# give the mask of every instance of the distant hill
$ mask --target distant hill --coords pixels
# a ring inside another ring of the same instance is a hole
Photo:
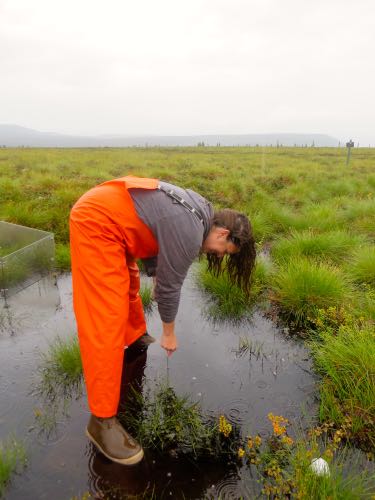
[[[227,135],[223,134],[184,136],[155,136],[151,135],[123,136],[110,135],[96,136],[80,136],[66,135],[48,132],[43,132],[15,125],[0,124],[0,146],[14,147],[122,147],[139,146],[143,147],[160,146],[195,146],[199,144],[207,146],[253,146],[257,145],[264,146],[268,145],[297,146],[338,147],[339,139],[323,134],[295,134],[291,133]]]

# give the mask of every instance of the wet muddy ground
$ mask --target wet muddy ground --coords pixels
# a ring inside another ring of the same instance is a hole
[[[36,369],[40,360],[40,354],[57,335],[64,337],[75,332],[75,324],[72,309],[71,280],[69,274],[58,278],[57,288],[47,282],[39,283],[12,298],[6,310],[0,302],[1,317],[0,342],[0,440],[13,433],[26,441],[30,463],[21,475],[15,476],[5,495],[6,499],[45,499],[66,500],[89,491],[96,498],[121,499],[147,491],[146,498],[184,498],[253,498],[260,487],[246,467],[207,465],[198,467],[195,463],[169,456],[156,457],[148,452],[139,466],[127,467],[112,463],[95,451],[85,436],[84,429],[89,416],[85,397],[72,401],[69,407],[69,418],[60,416],[56,429],[48,435],[42,431],[35,417],[41,404],[32,392],[32,384],[37,380]],[[157,343],[152,344],[146,354],[128,361],[126,377],[150,387],[159,379],[167,379],[178,395],[189,394],[194,401],[199,401],[204,411],[214,415],[225,414],[231,422],[240,425],[243,434],[258,433],[265,437],[269,435],[271,426],[267,418],[269,412],[287,417],[296,426],[309,422],[316,412],[316,380],[308,353],[301,342],[288,338],[271,322],[256,311],[251,320],[237,325],[214,323],[204,315],[206,299],[197,288],[190,275],[184,286],[177,321],[179,349],[168,361],[165,353]],[[160,338],[161,323],[155,310],[148,317],[149,333]],[[240,336],[250,339],[252,350],[242,353],[238,350]],[[60,305],[54,309],[60,297]]]

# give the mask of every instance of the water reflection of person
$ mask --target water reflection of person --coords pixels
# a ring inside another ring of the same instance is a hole
[[[86,432],[88,437],[107,458],[122,464],[135,464],[143,458],[143,449],[121,426],[116,416],[119,399],[124,347],[147,342],[146,327],[139,290],[140,282],[136,259],[142,259],[148,273],[156,278],[155,297],[162,322],[161,345],[170,356],[177,348],[175,322],[182,284],[193,261],[201,253],[207,254],[210,271],[218,275],[226,270],[231,281],[248,293],[255,260],[255,246],[250,223],[246,215],[229,209],[214,212],[211,204],[197,193],[152,179],[126,177],[103,183],[84,194],[73,207],[70,218],[73,296],[84,373],[91,415]]]

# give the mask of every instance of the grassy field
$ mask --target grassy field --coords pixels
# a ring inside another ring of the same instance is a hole
[[[124,149],[0,149],[0,219],[53,232],[57,243],[57,265],[62,270],[69,270],[68,222],[69,210],[82,193],[100,182],[129,174],[159,178],[197,191],[213,202],[216,207],[230,207],[246,212],[252,221],[259,252],[270,256],[270,265],[259,265],[251,301],[257,296],[298,332],[313,341],[312,351],[322,377],[320,418],[341,425],[347,416],[353,424],[347,433],[350,439],[371,450],[375,441],[375,360],[373,356],[375,339],[375,149],[357,149],[353,151],[350,166],[346,166],[346,150],[331,148],[201,148]],[[214,283],[202,275],[202,285],[213,294],[224,315],[246,309],[243,297],[233,302],[237,292],[222,282]]]

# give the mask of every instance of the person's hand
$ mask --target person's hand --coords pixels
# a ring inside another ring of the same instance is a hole
[[[163,347],[166,351],[169,358],[177,349],[178,345],[176,336],[174,332],[174,322],[170,323],[163,323],[163,331],[160,342],[162,349]]]
[[[171,336],[166,336],[162,333],[161,342],[161,347],[165,349],[167,353],[168,357],[170,357],[176,350],[178,346],[176,336],[170,337]]]

